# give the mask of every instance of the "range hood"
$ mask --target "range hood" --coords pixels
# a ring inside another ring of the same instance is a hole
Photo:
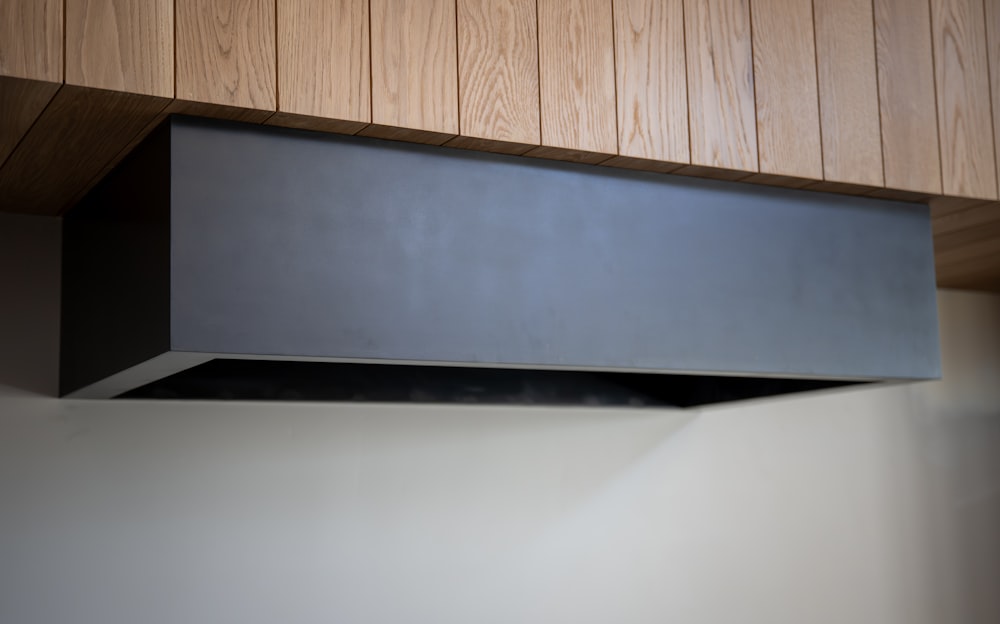
[[[219,398],[689,406],[860,383],[938,378],[940,372],[930,219],[927,206],[878,199],[840,196],[384,141],[175,117],[163,124],[65,216],[64,227],[61,393],[66,397]]]

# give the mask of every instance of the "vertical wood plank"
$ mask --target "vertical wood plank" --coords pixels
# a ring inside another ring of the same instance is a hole
[[[614,7],[616,80],[619,154],[626,157],[685,163],[690,163],[690,149],[688,125],[686,59],[684,43],[684,17],[683,0],[615,0]]]
[[[542,148],[531,151],[533,155],[558,158],[566,157],[585,162],[600,162],[617,152],[613,17],[610,0],[538,0],[539,65]]]
[[[66,0],[66,80],[68,84],[165,97],[174,97],[174,21],[173,0]]]
[[[885,184],[888,188],[920,193],[940,194],[942,189],[929,7],[925,0],[874,0],[879,99]]]
[[[63,0],[0,0],[0,75],[10,77],[53,82],[63,82]]]
[[[274,0],[176,0],[176,96],[179,100],[223,106],[274,111],[276,107],[275,85],[276,81],[275,7]],[[174,106],[173,111],[185,110],[184,106]]]
[[[832,182],[879,187],[884,185],[872,0],[814,0],[814,13],[823,151],[824,179]]]
[[[371,85],[368,0],[277,0],[278,113],[269,119],[267,123],[354,132],[371,122]]]
[[[458,0],[457,6],[460,133],[449,145],[465,147],[474,145],[485,149],[521,153],[540,142],[537,18],[535,0]]]
[[[992,110],[994,137],[994,151],[996,163],[996,176],[1000,187],[1000,3],[995,0],[985,0],[984,5],[987,30],[987,57],[989,62],[992,103]]]
[[[934,54],[941,155],[943,192],[948,195],[989,199],[997,199],[997,173],[992,130],[992,116],[983,0],[931,0]]]
[[[758,171],[758,157],[754,95],[750,15],[747,0],[684,0],[691,146],[691,161],[693,165],[747,171]]]
[[[370,0],[371,21],[372,125],[363,130],[361,134],[440,144],[459,133],[456,22],[456,0],[426,0],[401,2],[397,0]]]
[[[815,48],[812,9],[812,0],[752,0],[751,6],[753,59],[759,169],[764,174],[821,179],[823,174]]]

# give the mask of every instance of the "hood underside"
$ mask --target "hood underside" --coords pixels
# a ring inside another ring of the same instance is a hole
[[[65,218],[61,392],[69,397],[200,398],[689,406],[875,381],[927,379],[940,376],[930,218],[924,205],[687,178],[434,147],[173,117],[157,130]]]

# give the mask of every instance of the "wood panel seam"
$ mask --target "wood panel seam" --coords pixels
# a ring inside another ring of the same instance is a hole
[[[816,21],[815,0],[810,1],[811,22],[813,33],[813,43],[814,61],[816,84],[816,98],[819,144],[820,166],[820,175],[825,181],[826,177],[826,161],[824,145],[823,118],[823,113],[822,98],[820,92],[819,43],[817,37]]]
[[[875,56],[875,65],[876,74],[875,78],[876,94],[876,99],[878,115],[878,127],[879,149],[881,157],[882,181],[881,187],[886,188],[887,184],[886,169],[885,146],[883,136],[883,119],[881,85],[881,80],[879,79],[880,65],[878,59],[878,27],[876,15],[876,8],[872,0],[872,30],[873,48]]]
[[[941,193],[944,194],[946,186],[944,172],[944,152],[945,146],[942,138],[940,115],[941,117],[941,103],[938,99],[938,63],[936,47],[934,44],[935,38],[935,34],[934,13],[932,4],[933,0],[926,0],[926,5],[928,13],[928,23],[930,27],[930,38],[931,66],[934,89],[935,119],[937,131],[939,156],[938,160],[941,185]]]
[[[991,39],[987,23],[988,19],[985,3],[991,0],[982,0],[984,38],[986,45],[987,90],[989,97],[989,109],[991,121],[991,129],[993,136],[994,170],[1000,173],[1000,147],[997,143],[997,126],[998,122],[994,113],[996,108],[993,104],[993,99],[995,96],[995,89],[1000,88],[1000,85],[994,85],[992,80],[994,63],[998,62],[998,58],[991,61],[990,50]],[[998,198],[1000,198],[1000,175],[995,175],[996,191]]]
[[[612,65],[614,70],[613,91],[614,103],[615,109],[613,117],[615,125],[615,129],[614,134],[616,143],[615,154],[621,155],[621,129],[619,126],[619,118],[618,81],[617,76],[618,70],[617,45],[617,35],[615,25],[615,0],[610,0],[611,10],[611,35]],[[601,162],[608,162],[609,158]]]
[[[757,166],[754,171],[760,174],[760,134],[757,130],[757,111],[760,110],[757,106],[757,87],[759,82],[756,75],[753,78],[753,120],[754,146],[757,152]],[[754,12],[753,7],[753,3],[747,0],[747,12],[750,18],[750,22],[747,26],[750,33],[750,74],[753,75],[756,70],[753,54],[753,16]]]
[[[13,157],[24,140],[28,137],[32,130],[55,100],[57,96],[62,89],[62,83],[49,99],[49,100],[18,140],[10,151],[0,163],[0,169]]]
[[[686,165],[692,164],[693,158],[693,146],[691,114],[691,93],[689,73],[689,62],[690,54],[688,50],[687,33],[687,28],[686,1],[681,1],[681,29],[682,43],[685,54],[684,68],[685,84],[685,98],[686,102],[685,109],[687,120],[688,156]]]

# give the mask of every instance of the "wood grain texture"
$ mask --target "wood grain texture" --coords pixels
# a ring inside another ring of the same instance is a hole
[[[615,0],[614,7],[616,80],[619,154],[625,157],[685,163],[690,163],[690,150],[687,103],[687,72],[684,39],[683,0]]]
[[[535,0],[457,0],[457,11],[460,131],[462,137],[508,142],[518,145],[540,144],[538,53],[537,25]]]
[[[544,159],[557,160],[596,165],[601,164],[617,157],[611,154],[586,150],[578,150],[567,148],[547,146],[543,145],[534,148],[524,153],[525,156]]]
[[[19,78],[52,82],[63,82],[64,9],[63,0],[0,0],[0,75]]]
[[[684,4],[692,165],[718,167],[733,170],[758,171],[758,161],[750,16],[747,0],[685,0]]]
[[[647,171],[659,173],[669,173],[674,172],[685,165],[679,163],[666,161],[624,156],[615,156],[600,163],[600,165],[634,170]]]
[[[698,165],[685,165],[675,170],[674,173],[687,176],[729,181],[738,181],[743,180],[753,175],[753,173],[743,170],[736,170]]]
[[[872,0],[816,0],[813,4],[822,135],[824,179],[831,182],[878,187],[884,184]]]
[[[300,115],[278,111],[266,119],[266,124],[276,126],[341,134],[355,134],[369,124],[362,122],[331,118]]]
[[[286,113],[368,124],[371,120],[371,85],[368,0],[277,0],[277,22],[278,110]]]
[[[814,178],[805,178],[780,174],[760,173],[753,173],[742,179],[742,181],[755,184],[800,189],[815,183]]]
[[[875,186],[854,184],[834,181],[822,181],[813,183],[804,187],[805,189],[820,192],[824,192],[851,195],[868,195],[880,189]]]
[[[48,215],[59,214],[86,191],[135,138],[160,114],[169,100],[157,97],[65,85],[59,91],[0,170],[0,204],[4,211]]]
[[[517,143],[509,141],[476,137],[456,136],[445,142],[444,146],[471,150],[518,155],[523,154],[532,149],[537,147],[537,143]]]
[[[613,17],[611,3],[607,0],[538,0],[539,76],[540,80],[541,136],[543,146],[574,151],[613,155],[617,150]]]
[[[183,100],[237,107],[275,111],[276,104],[275,0],[176,0],[176,98]]]
[[[942,190],[929,7],[923,0],[874,0],[879,99],[885,185],[889,188],[920,193],[940,194]]]
[[[372,120],[375,125],[365,129],[366,133],[387,138],[396,133],[393,127],[411,130],[405,135],[419,141],[426,137],[433,142],[442,137],[441,143],[459,132],[455,0],[426,0],[401,2],[397,0],[370,0],[371,26]]]
[[[942,173],[943,192],[948,195],[992,199],[997,199],[997,165],[994,152],[993,126],[983,0],[931,0],[934,52]]]
[[[812,9],[812,0],[751,0],[753,61],[759,167],[761,174],[822,179],[823,173],[816,62]]]
[[[57,83],[27,80],[0,76],[0,165],[2,165],[48,104],[60,87]]]
[[[1000,186],[1000,3],[996,0],[984,0],[987,35],[987,57],[989,62],[994,138],[994,149],[996,164],[996,177]]]
[[[174,14],[173,0],[66,0],[66,84],[168,97],[174,96]]]
[[[166,109],[167,114],[178,114],[259,124],[265,123],[276,113],[272,110],[260,109],[176,99],[169,103]]]

